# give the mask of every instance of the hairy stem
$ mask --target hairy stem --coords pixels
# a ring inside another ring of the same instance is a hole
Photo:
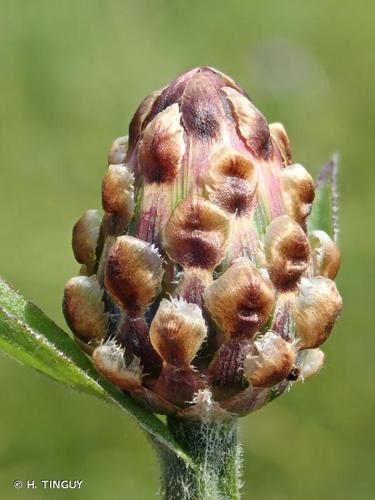
[[[186,500],[239,500],[240,449],[238,443],[238,423],[235,418],[229,422],[201,421],[192,421],[176,418],[168,418],[168,426],[178,443],[191,458],[195,465],[194,469],[188,466],[174,454],[165,448],[158,447],[158,454],[161,462],[162,484],[162,490],[165,500],[173,500],[177,499]]]

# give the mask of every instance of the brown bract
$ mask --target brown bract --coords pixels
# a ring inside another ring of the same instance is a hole
[[[72,240],[72,246],[75,258],[80,263],[86,266],[86,270],[88,274],[91,274],[95,264],[96,256],[96,249],[100,226],[100,218],[98,210],[87,210],[73,227]]]
[[[286,341],[280,336],[274,332],[270,331],[264,334],[260,339],[255,341],[251,351],[246,358],[244,364],[244,371],[247,378],[254,387],[269,387],[278,384],[287,377],[293,366],[295,358],[295,350],[292,344]]]
[[[286,166],[292,163],[292,154],[291,147],[288,136],[283,125],[280,123],[273,123],[269,125],[270,133],[282,157],[284,165]]]
[[[318,347],[327,339],[333,328],[337,318],[341,311],[342,307],[342,300],[335,284],[332,280],[324,277],[318,277],[310,279],[303,279],[299,288],[299,293],[296,299],[295,313],[296,329],[296,335],[299,340],[298,345],[299,349],[313,348]]]
[[[318,276],[324,276],[331,279],[335,278],[339,269],[341,260],[340,251],[335,241],[334,242],[326,232],[316,230],[309,233],[309,238],[312,250],[312,254],[314,266],[314,274]]]
[[[169,220],[164,233],[164,246],[167,252],[172,259],[183,267],[197,267],[205,269],[212,270],[220,263],[223,258],[230,232],[230,220],[226,214],[216,205],[198,196],[193,196],[184,200],[177,206]]]
[[[103,292],[99,286],[95,276],[78,276],[70,279],[66,284],[64,289],[63,310],[65,318],[69,326],[76,336],[83,341],[87,343],[92,342],[94,343],[104,338],[107,321],[106,315],[104,313],[104,305],[102,301]]]
[[[227,96],[231,106],[235,120],[242,138],[251,149],[255,155],[265,160],[269,159],[272,154],[272,144],[270,132],[267,121],[264,117],[248,98],[232,88],[227,87],[223,89]]]
[[[204,302],[216,324],[223,330],[228,337],[238,336],[250,338],[262,327],[270,314],[274,305],[275,295],[272,285],[268,279],[263,277],[259,270],[246,258],[242,258],[233,263],[224,273],[207,288],[204,294]]]
[[[162,275],[163,277],[162,263],[162,259],[156,250],[151,245],[136,238],[128,236],[119,236],[109,251],[105,269],[105,286],[118,303],[132,316],[137,316],[143,313],[146,308],[152,301],[160,290]]]
[[[264,247],[266,259],[266,264],[272,281],[276,288],[282,290],[289,289],[295,287],[299,279],[306,270],[308,266],[310,254],[309,242],[302,228],[295,222],[287,216],[280,216],[271,223],[266,232],[264,242]]]
[[[173,104],[157,115],[147,126],[144,131],[139,145],[138,154],[138,163],[140,171],[147,183],[170,183],[176,178],[185,150],[185,145],[183,135],[183,129],[180,123],[180,112],[177,104]]]
[[[204,186],[208,193],[209,199],[213,201],[225,210],[236,215],[242,215],[250,212],[254,205],[257,182],[257,174],[256,169],[250,158],[231,148],[227,147],[219,150],[213,155],[203,179]]]
[[[294,164],[286,167],[281,173],[282,179],[284,201],[288,215],[300,224],[303,224],[308,215],[310,214],[312,205],[315,195],[314,181],[304,167],[298,164]]]
[[[207,328],[203,318],[201,309],[195,304],[190,304],[182,300],[173,299],[172,301],[163,299],[151,324],[150,331],[150,336],[152,344],[155,349],[167,364],[183,367],[189,367],[207,334]]]
[[[122,389],[133,390],[141,386],[142,382],[142,373],[139,360],[134,357],[133,361],[126,366],[123,349],[114,342],[111,341],[98,347],[95,350],[92,357],[94,365],[99,372],[108,379],[108,380]]]

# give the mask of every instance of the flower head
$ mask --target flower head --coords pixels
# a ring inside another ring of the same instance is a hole
[[[241,88],[227,76],[211,68],[203,67],[186,72],[162,90],[153,93],[141,103],[130,124],[128,140],[122,137],[115,141],[108,156],[109,167],[102,184],[103,218],[93,209],[84,214],[74,227],[73,246],[75,257],[81,265],[81,276],[69,281],[65,287],[64,312],[69,325],[83,347],[92,352],[94,365],[108,379],[156,412],[198,418],[206,411],[203,401],[209,401],[217,416],[243,415],[261,406],[296,382],[316,373],[322,366],[324,356],[318,348],[327,339],[341,310],[341,298],[333,281],[339,266],[339,251],[335,242],[322,230],[307,234],[306,223],[314,198],[314,182],[303,166],[293,162],[289,140],[281,123],[270,125]]]

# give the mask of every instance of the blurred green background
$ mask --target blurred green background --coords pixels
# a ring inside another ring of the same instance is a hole
[[[340,209],[343,262],[338,282],[346,306],[332,338],[325,344],[326,364],[322,374],[241,422],[244,451],[244,499],[284,500],[351,499],[368,500],[375,498],[374,281],[374,170],[372,152],[375,128],[374,3],[370,1],[220,1],[145,0],[141,1],[53,0],[0,0],[0,258],[0,273],[64,326],[60,306],[63,283],[78,271],[70,248],[71,226],[84,210],[100,206],[100,182],[106,168],[106,153],[113,139],[127,132],[127,125],[141,98],[185,70],[198,65],[212,65],[232,76],[245,88],[270,121],[283,121],[291,138],[295,158],[315,174],[333,151],[341,152]],[[151,448],[133,422],[114,409],[88,397],[71,392],[2,356],[0,360],[0,496],[5,499],[152,499],[157,491],[158,471]],[[82,491],[13,490],[13,479],[64,479],[84,479]]]

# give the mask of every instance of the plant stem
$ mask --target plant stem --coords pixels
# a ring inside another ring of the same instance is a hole
[[[162,481],[162,490],[165,500],[239,500],[239,494],[240,452],[238,442],[238,423],[236,419],[227,422],[205,421],[193,421],[177,418],[168,418],[168,427],[181,447],[191,458],[195,465],[195,468],[190,467],[173,453],[165,448],[157,447],[161,465]]]

